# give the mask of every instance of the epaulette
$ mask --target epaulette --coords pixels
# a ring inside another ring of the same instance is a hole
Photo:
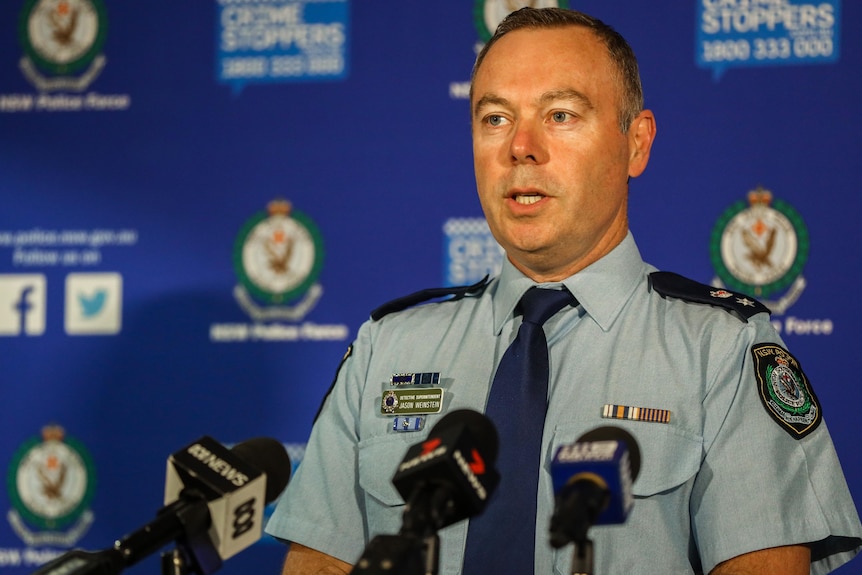
[[[478,295],[482,293],[490,282],[489,276],[487,274],[483,279],[473,285],[424,289],[402,297],[393,300],[378,307],[371,312],[371,320],[377,321],[387,315],[394,312],[400,311],[426,301],[437,298],[452,296],[449,301],[456,301],[470,295]]]
[[[652,272],[649,277],[652,288],[662,296],[678,298],[688,301],[707,304],[724,308],[744,321],[761,312],[772,313],[765,305],[743,294],[699,283],[672,272]]]

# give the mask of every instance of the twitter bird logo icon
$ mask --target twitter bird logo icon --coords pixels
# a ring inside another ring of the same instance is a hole
[[[122,328],[123,286],[123,278],[119,273],[107,272],[84,273],[69,273],[66,278],[65,305],[65,330],[68,335],[78,336],[97,335],[115,335],[120,333]]]
[[[98,315],[104,308],[107,297],[107,291],[102,289],[103,290],[97,290],[90,295],[83,293],[78,293],[78,300],[80,307],[82,316],[88,318],[92,318]]]

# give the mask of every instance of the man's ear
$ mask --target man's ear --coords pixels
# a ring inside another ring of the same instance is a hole
[[[649,159],[651,147],[654,141],[656,134],[656,123],[653,113],[649,110],[644,110],[635,118],[630,126],[627,136],[629,141],[629,177],[637,177],[645,170]]]

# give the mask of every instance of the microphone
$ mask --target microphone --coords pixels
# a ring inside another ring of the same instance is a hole
[[[264,505],[275,499],[287,485],[292,464],[283,445],[274,439],[258,438],[248,440],[228,449],[210,437],[205,436],[168,457],[164,507],[158,511],[156,519],[115,543],[113,547],[97,552],[73,550],[43,566],[32,575],[115,575],[171,542],[176,541],[187,555],[193,572],[208,575],[221,567],[222,562],[257,541],[261,537]]]
[[[439,541],[437,531],[453,523],[481,513],[499,482],[499,474],[493,466],[497,458],[498,442],[497,432],[490,419],[475,411],[464,409],[448,413],[430,431],[427,439],[410,447],[395,473],[392,483],[406,502],[399,535],[378,535],[373,538],[352,570],[350,575],[405,575],[438,573]]]
[[[225,560],[254,543],[261,537],[264,508],[267,502],[274,500],[288,483],[291,468],[289,459],[282,444],[272,439],[258,438],[245,441],[229,450],[213,439],[206,436],[168,457],[164,504],[168,506],[184,499],[204,497],[210,514],[209,539],[215,547],[221,560]]]
[[[608,426],[595,429],[583,435],[574,444],[562,446],[558,449],[551,466],[551,471],[555,494],[555,507],[550,526],[550,543],[555,548],[560,548],[571,542],[578,544],[587,542],[587,532],[592,525],[620,524],[625,522],[634,502],[631,487],[639,472],[640,466],[640,454],[638,445],[634,437],[622,428]]]
[[[453,523],[481,513],[499,482],[499,474],[493,466],[496,460],[498,448],[498,438],[496,430],[490,419],[475,411],[464,409],[448,413],[431,430],[426,440],[410,447],[391,481],[406,502],[401,534],[428,535]]]

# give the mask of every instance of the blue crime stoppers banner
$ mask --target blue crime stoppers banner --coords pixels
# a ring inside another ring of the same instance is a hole
[[[233,84],[237,89],[249,83],[322,80],[326,79],[335,80],[344,78],[348,72],[347,52],[348,38],[348,0],[218,0],[219,6],[216,25],[218,78],[221,82]]]
[[[699,66],[712,69],[717,79],[727,68],[783,64],[809,64],[835,61],[839,55],[840,33],[840,0],[830,0],[814,2],[787,0],[700,0],[698,10],[698,27],[696,53]]]

